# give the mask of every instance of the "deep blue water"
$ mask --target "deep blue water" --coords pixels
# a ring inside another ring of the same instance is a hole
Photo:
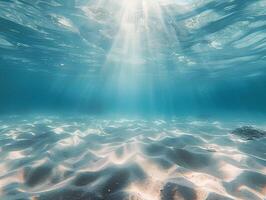
[[[138,0],[134,1],[122,0],[111,1],[107,0],[96,1],[92,0],[28,0],[0,0],[0,113],[33,112],[80,112],[84,114],[118,114],[129,115],[133,114],[148,115],[189,115],[202,116],[240,113],[265,115],[266,109],[266,0],[234,0],[230,1],[198,0],[181,1],[167,0]]]

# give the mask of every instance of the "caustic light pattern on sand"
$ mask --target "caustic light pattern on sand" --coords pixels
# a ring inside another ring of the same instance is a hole
[[[42,117],[27,118],[9,118],[9,123],[1,121],[1,136],[0,141],[1,145],[0,182],[1,189],[0,193],[1,199],[33,199],[44,200],[50,199],[57,200],[98,200],[124,200],[128,199],[149,200],[169,200],[174,199],[197,200],[206,200],[245,199],[262,200],[266,194],[266,169],[265,160],[266,138],[262,137],[251,140],[246,139],[231,133],[233,127],[242,124],[205,121],[173,120],[166,121],[162,120],[102,120],[90,118],[81,118],[77,120],[70,118]]]

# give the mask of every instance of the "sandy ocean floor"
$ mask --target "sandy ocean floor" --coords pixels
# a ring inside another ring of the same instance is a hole
[[[29,118],[15,117],[8,117],[0,121],[0,200],[7,200],[136,200],[227,200],[231,199],[264,200],[266,195],[266,138],[262,137],[249,140],[230,133],[236,128],[246,124],[240,123],[228,123],[217,121],[173,120],[107,120],[92,118],[82,118],[78,119],[53,117],[33,117]],[[266,128],[260,125],[260,128]]]

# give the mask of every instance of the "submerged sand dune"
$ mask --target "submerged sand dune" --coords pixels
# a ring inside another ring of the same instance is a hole
[[[235,134],[231,134],[234,129],[239,127],[239,124],[216,122],[184,120],[107,120],[92,118],[72,119],[74,118],[38,117],[23,119],[16,117],[10,117],[0,121],[0,199],[7,200],[103,200],[210,200],[228,200],[232,199],[263,200],[266,195],[266,141],[265,137],[246,139]]]

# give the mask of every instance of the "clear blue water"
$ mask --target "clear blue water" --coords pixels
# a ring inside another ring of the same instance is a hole
[[[242,0],[224,1],[202,0],[177,1],[171,0],[144,1],[140,0],[133,1],[123,0],[108,1],[76,0],[32,0],[28,1],[16,0],[1,0],[0,5],[0,89],[1,93],[0,104],[1,113],[5,112],[44,111],[64,111],[100,114],[113,113],[149,115],[162,114],[167,115],[210,115],[222,113],[256,113],[265,114],[266,108],[266,45],[265,41],[266,33],[265,13],[266,7],[264,0]]]
[[[176,199],[193,200],[226,200],[230,199],[265,200],[266,192],[266,6],[266,0],[0,0],[0,200],[172,200]]]

